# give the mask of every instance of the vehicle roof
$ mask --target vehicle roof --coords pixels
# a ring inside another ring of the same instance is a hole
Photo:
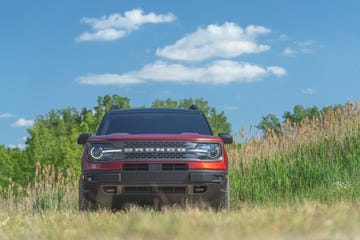
[[[164,108],[134,108],[130,109],[122,109],[110,110],[109,113],[111,115],[115,114],[119,114],[146,113],[172,113],[191,114],[197,114],[201,113],[201,111],[194,109],[182,109]]]

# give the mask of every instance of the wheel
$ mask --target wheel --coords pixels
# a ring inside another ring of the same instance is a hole
[[[89,200],[85,198],[84,193],[83,185],[80,181],[79,184],[79,203],[78,201],[79,207],[79,211],[92,211],[96,210],[96,203]]]
[[[224,211],[230,210],[230,179],[228,179],[226,185],[226,191],[224,197],[215,204],[213,205],[213,209],[216,211],[226,210]]]
[[[226,193],[224,199],[224,205],[223,209],[226,210],[230,210],[230,178],[228,178],[226,188]]]

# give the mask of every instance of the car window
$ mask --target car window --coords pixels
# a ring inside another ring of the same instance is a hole
[[[145,134],[177,134],[186,132],[197,133],[205,135],[213,135],[204,116],[198,112],[192,113],[166,113],[162,112],[158,113],[154,112],[155,113],[146,112],[148,113],[117,113],[108,115],[103,121],[98,131],[98,135],[105,135],[113,133]]]

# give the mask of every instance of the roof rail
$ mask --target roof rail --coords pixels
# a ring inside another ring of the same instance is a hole
[[[189,109],[194,110],[199,110],[199,107],[197,105],[193,104],[189,107]]]

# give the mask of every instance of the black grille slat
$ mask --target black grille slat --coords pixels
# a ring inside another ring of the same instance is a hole
[[[124,141],[124,147],[127,148],[185,148],[186,146],[186,142],[184,141]]]
[[[185,187],[171,186],[169,187],[159,187],[158,190],[159,192],[164,193],[186,193],[186,189]]]
[[[123,169],[125,171],[148,171],[149,169],[149,165],[147,164],[123,164],[122,170]]]
[[[145,149],[148,148],[165,148],[163,149],[170,148],[183,148],[185,149],[187,145],[187,141],[125,141],[121,143],[123,147],[132,149],[141,148]],[[127,152],[123,154],[123,160],[154,159],[187,159],[186,153],[182,152],[167,152],[169,151],[161,152],[137,152]]]
[[[175,164],[169,163],[171,164],[162,164],[162,170],[165,171],[187,171],[188,169],[188,164]]]
[[[176,163],[153,164],[134,163],[131,163],[127,164],[123,164],[122,169],[124,171],[187,171],[188,169],[188,164]]]
[[[152,194],[156,193],[173,194],[185,194],[186,192],[186,187],[182,186],[162,186],[158,187],[146,186],[126,186],[128,187],[124,187],[125,194],[126,193],[147,193]]]
[[[147,153],[124,153],[125,159],[182,159],[186,158],[186,154],[184,153],[156,153],[151,152]]]
[[[152,187],[150,186],[142,186],[138,187],[134,186],[135,187],[125,187],[125,192],[128,193],[147,193],[152,191]]]

